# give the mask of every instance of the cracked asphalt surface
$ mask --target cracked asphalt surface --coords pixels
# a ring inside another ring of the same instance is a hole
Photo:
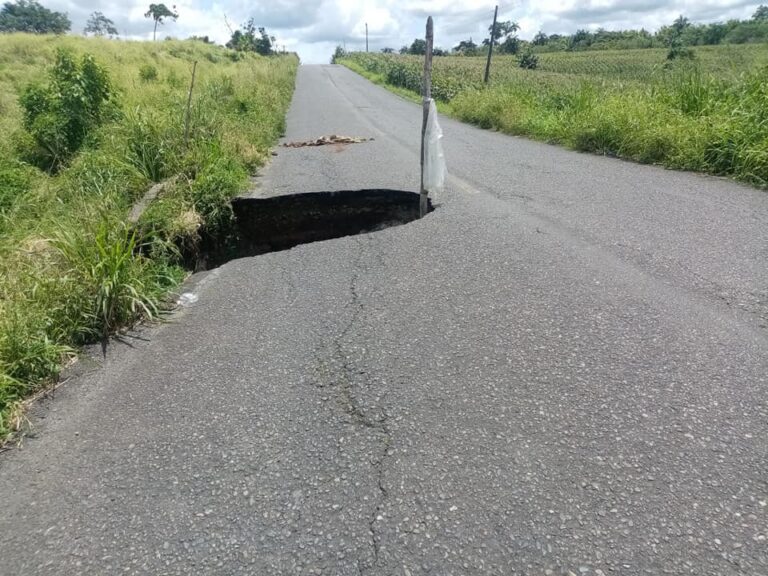
[[[0,571],[4,574],[303,574],[334,575],[637,574],[755,575],[768,574],[768,194],[729,181],[579,154],[442,120],[450,178],[434,213],[412,224],[234,261],[194,278],[189,288],[200,298],[163,325],[149,328],[111,347],[107,358],[80,362],[79,374],[35,410],[35,435],[0,458]],[[259,184],[254,195],[364,188],[416,189],[421,109],[336,66],[301,66],[285,141],[305,140],[333,133],[375,139],[357,144],[279,150]]]

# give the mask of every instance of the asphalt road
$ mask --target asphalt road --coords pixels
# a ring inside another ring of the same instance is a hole
[[[1,574],[317,574],[338,575],[623,574],[768,575],[768,194],[726,181],[582,154],[476,129],[442,119],[450,177],[435,212],[413,224],[234,261],[192,280],[197,302],[179,311],[169,322],[112,347],[105,363],[81,362],[80,373],[35,411],[35,436],[0,457],[0,568]],[[331,133],[375,138],[371,143],[279,150],[256,195],[358,188],[417,189],[420,109],[341,68],[303,66],[288,121],[286,140],[308,139]]]

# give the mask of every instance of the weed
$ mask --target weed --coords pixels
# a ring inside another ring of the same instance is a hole
[[[143,316],[149,318],[156,317],[158,310],[157,303],[146,290],[143,268],[145,264],[141,257],[135,254],[136,246],[135,232],[129,230],[125,224],[112,222],[105,218],[91,234],[72,228],[63,228],[58,231],[52,243],[69,267],[68,272],[81,283],[86,292],[92,295],[93,309],[86,312],[86,318],[90,317],[94,331],[105,338],[119,327],[131,324]]]
[[[5,308],[0,315],[0,441],[16,429],[17,405],[28,395],[35,392],[46,382],[58,375],[64,359],[73,353],[70,347],[56,343],[46,333],[45,318],[26,310]]]
[[[0,216],[11,208],[16,198],[27,191],[32,181],[32,175],[30,170],[22,163],[9,158],[0,158]]]
[[[175,165],[176,157],[181,138],[180,129],[173,129],[166,123],[161,115],[144,112],[137,110],[126,119],[125,128],[127,144],[127,161],[135,167],[150,181],[158,182],[171,173]]]
[[[143,83],[156,81],[158,77],[158,73],[157,69],[154,65],[146,63],[142,65],[139,69],[139,77]]]
[[[696,48],[690,54],[679,52],[664,66],[664,49],[539,54],[535,73],[520,69],[523,60],[503,55],[495,60],[491,86],[486,88],[479,85],[484,66],[483,58],[443,57],[434,59],[435,97],[448,103],[444,110],[459,119],[481,126],[570,146],[575,149],[651,163],[730,176],[763,187],[768,181],[768,54],[762,46],[715,46]],[[340,62],[359,72],[400,89],[419,93],[422,62],[417,57],[355,53],[342,56]]]
[[[0,442],[15,425],[23,399],[57,377],[62,361],[80,345],[96,341],[143,318],[156,317],[163,309],[167,294],[187,273],[178,263],[193,264],[202,239],[209,235],[228,235],[229,199],[247,185],[249,174],[263,164],[284,124],[284,117],[292,92],[297,63],[295,57],[262,58],[196,42],[147,43],[67,36],[51,38],[20,34],[0,35],[0,61],[4,74],[0,79],[0,131],[13,137],[0,140]],[[168,182],[162,194],[149,205],[137,226],[126,221],[132,206],[156,180]],[[198,62],[189,145],[184,147],[182,125],[193,59]],[[23,160],[28,157],[51,171],[46,174]],[[99,65],[89,58],[73,54],[98,54]]]

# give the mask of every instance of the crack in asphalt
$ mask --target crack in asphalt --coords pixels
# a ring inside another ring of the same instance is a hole
[[[353,328],[364,311],[364,306],[358,291],[358,282],[360,276],[362,257],[365,252],[363,243],[357,238],[357,243],[360,248],[354,267],[354,272],[350,280],[351,306],[355,309],[350,320],[334,343],[337,355],[342,364],[342,384],[341,389],[348,413],[353,419],[358,424],[375,431],[379,434],[382,447],[378,455],[370,461],[375,472],[378,491],[378,495],[368,523],[373,555],[373,562],[371,566],[358,566],[361,576],[368,570],[375,568],[378,564],[380,551],[380,539],[376,532],[376,523],[380,519],[384,504],[388,497],[388,493],[383,481],[384,464],[391,441],[391,435],[387,424],[388,418],[385,412],[380,419],[370,417],[361,406],[354,393],[353,371],[348,358],[343,350],[343,341]],[[366,376],[365,371],[358,371],[358,375]]]
[[[377,492],[368,521],[368,527],[373,558],[370,564],[358,559],[358,573],[362,576],[379,564],[380,538],[377,534],[376,523],[380,520],[388,494],[383,478],[385,465],[391,442],[391,434],[388,424],[388,416],[384,410],[379,417],[372,416],[364,409],[355,393],[355,388],[361,385],[354,380],[367,379],[367,374],[364,370],[356,369],[345,351],[344,342],[358,323],[365,310],[358,288],[360,274],[368,269],[362,265],[364,256],[367,252],[364,243],[359,239],[355,239],[359,249],[353,265],[353,272],[349,284],[350,299],[346,307],[352,309],[352,315],[326,350],[331,362],[325,362],[321,353],[317,357],[319,386],[337,390],[337,399],[343,411],[355,425],[361,426],[376,434],[380,450],[369,459],[375,475]]]

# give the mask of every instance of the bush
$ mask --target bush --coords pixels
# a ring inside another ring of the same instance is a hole
[[[231,229],[233,214],[231,204],[231,199],[242,191],[247,181],[247,172],[240,162],[223,153],[219,145],[215,143],[211,143],[203,166],[190,185],[190,197],[196,211],[202,218],[204,222],[204,231],[209,237],[221,238]]]
[[[90,327],[91,335],[105,338],[120,327],[129,326],[142,318],[152,318],[158,315],[161,286],[173,284],[173,280],[162,275],[153,273],[153,264],[138,253],[136,233],[124,222],[105,217],[92,230],[75,228],[70,226],[60,228],[51,242],[68,267],[67,275],[75,279],[81,291],[88,295],[91,307],[84,311],[84,325]]]
[[[680,68],[675,70],[669,77],[659,97],[667,103],[679,109],[682,113],[692,116],[699,116],[705,113],[709,107],[716,105],[721,98],[716,84],[712,78],[704,76],[696,66],[687,64]]]
[[[125,160],[121,150],[99,149],[83,151],[62,175],[59,197],[68,200],[78,198],[86,202],[98,201],[106,205],[115,204],[125,211],[145,193],[148,186],[148,179],[133,165]]]
[[[0,442],[10,433],[18,427],[17,417],[19,403],[28,395],[36,390],[41,383],[58,375],[64,358],[72,354],[72,350],[51,340],[46,333],[44,318],[25,310],[2,310],[3,314],[0,318]]]
[[[78,63],[70,52],[58,49],[55,63],[49,74],[49,84],[45,86],[28,86],[19,99],[24,112],[23,124],[33,141],[32,147],[25,150],[29,160],[45,170],[56,171],[80,149],[90,131],[104,121],[109,115],[113,92],[106,71],[99,66],[91,55],[85,54]]]
[[[678,44],[673,44],[670,48],[667,54],[666,59],[671,62],[677,60],[687,61],[691,61],[695,59],[695,53],[692,48]]]
[[[158,72],[156,67],[151,64],[145,64],[140,67],[139,72],[139,76],[142,82],[151,82],[157,80],[158,76]]]
[[[520,68],[532,70],[537,68],[538,64],[538,57],[530,48],[520,55],[519,60],[519,64]]]
[[[30,169],[22,164],[11,160],[0,158],[0,216],[10,209],[17,197],[27,191],[30,185],[31,179]]]
[[[158,114],[150,114],[138,112],[127,118],[125,130],[127,142],[127,161],[137,168],[145,177],[154,182],[158,182],[171,173],[175,165],[177,152],[176,148],[182,137],[179,128],[174,132],[163,117]]]

